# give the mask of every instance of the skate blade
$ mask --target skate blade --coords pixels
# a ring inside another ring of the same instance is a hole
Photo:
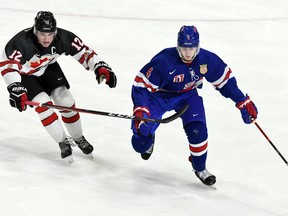
[[[70,164],[74,162],[74,159],[72,155],[68,156],[64,159],[67,160]]]
[[[91,159],[93,159],[94,158],[92,153],[88,153],[90,154],[87,154],[87,157]]]
[[[213,185],[207,185],[210,189],[214,190],[218,190],[216,189],[218,188]]]

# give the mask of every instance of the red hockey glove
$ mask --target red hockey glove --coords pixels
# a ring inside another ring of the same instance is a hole
[[[98,82],[99,85],[105,78],[106,80],[106,82],[105,82],[110,88],[114,88],[115,87],[117,83],[117,79],[116,76],[112,70],[108,65],[108,64],[103,61],[99,61],[95,66],[95,67],[94,71],[96,76],[96,79]]]
[[[149,128],[145,123],[145,121],[138,120],[134,120],[133,123],[133,129],[136,133],[140,133],[144,135],[148,134],[149,132]],[[134,108],[133,115],[136,117],[144,118],[148,118],[150,115],[150,111],[148,107],[142,106],[137,106]]]
[[[27,106],[24,102],[28,100],[27,95],[27,90],[20,82],[17,82],[10,84],[7,88],[10,94],[9,101],[11,106],[16,108],[21,112],[25,110],[26,110]]]
[[[246,97],[241,100],[238,102],[237,102],[236,106],[241,112],[242,117],[243,121],[247,124],[251,124],[250,123],[257,118],[258,111],[257,108],[253,102],[251,101],[249,96],[247,94]]]

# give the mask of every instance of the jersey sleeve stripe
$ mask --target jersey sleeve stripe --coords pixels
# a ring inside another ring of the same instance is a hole
[[[8,73],[13,72],[18,72],[19,74],[19,70],[23,69],[22,68],[21,64],[18,64],[20,63],[14,60],[5,60],[7,61],[0,62],[0,68],[2,77],[3,76]]]
[[[140,72],[139,72],[135,78],[134,81],[133,85],[137,87],[147,88],[150,92],[156,92],[159,88],[159,87],[153,84]]]
[[[223,74],[219,79],[212,83],[215,88],[219,88],[220,89],[227,83],[229,79],[233,77],[233,75],[231,69],[227,66],[225,69]]]
[[[10,68],[8,68],[3,70],[2,69],[1,74],[2,76],[6,75],[8,73],[13,72],[17,72],[18,74],[18,70]]]
[[[87,65],[90,60],[91,59],[92,59],[94,55],[98,55],[94,52],[96,51],[91,51],[93,52],[89,54],[86,60]]]

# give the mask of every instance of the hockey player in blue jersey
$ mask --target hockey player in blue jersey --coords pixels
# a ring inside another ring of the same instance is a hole
[[[224,97],[229,98],[236,103],[236,107],[240,110],[244,122],[248,124],[257,118],[257,108],[248,95],[244,95],[237,85],[236,80],[230,68],[215,54],[207,50],[200,48],[199,38],[199,34],[195,26],[182,26],[178,34],[177,47],[167,48],[163,50],[155,56],[140,71],[136,76],[132,88],[132,98],[134,106],[133,115],[139,117],[148,117],[158,119],[162,118],[165,112],[173,110],[177,111],[181,109],[184,105],[189,104],[189,108],[181,117],[183,125],[189,144],[190,153],[189,160],[196,175],[205,185],[214,185],[217,178],[206,169],[206,162],[208,146],[208,137],[204,107],[202,99],[197,92],[197,88],[202,88],[203,78],[212,84]],[[160,123],[137,121],[134,120],[131,127],[133,132],[132,140],[132,145],[135,151],[139,153],[144,160],[148,160],[152,153],[155,139],[155,132]]]

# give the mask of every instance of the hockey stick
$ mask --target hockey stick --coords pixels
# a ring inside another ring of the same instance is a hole
[[[85,109],[73,107],[68,107],[59,105],[55,105],[44,103],[34,102],[30,101],[26,101],[25,104],[32,106],[53,108],[60,110],[67,110],[85,113],[113,117],[126,119],[137,120],[141,120],[149,122],[164,123],[168,123],[176,119],[182,115],[188,108],[189,106],[188,104],[186,105],[177,112],[174,114],[168,117],[163,119],[143,118],[138,117],[131,115],[126,115],[109,112],[98,111],[94,110]]]
[[[260,131],[271,145],[281,158],[285,163],[288,167],[288,163],[287,161],[277,148],[272,142],[262,129],[255,120],[253,122]]]

